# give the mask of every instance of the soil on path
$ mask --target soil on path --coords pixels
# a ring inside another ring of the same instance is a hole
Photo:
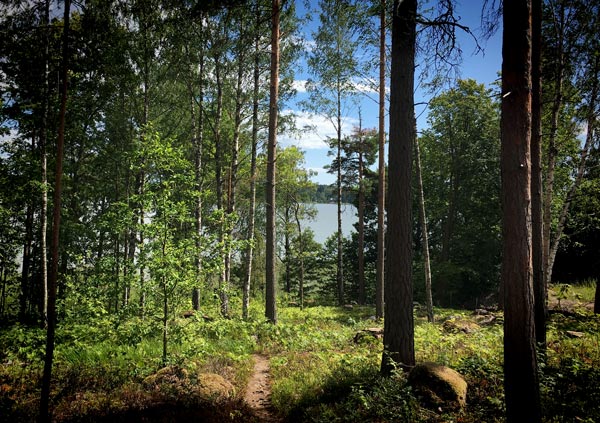
[[[245,401],[257,419],[262,422],[273,423],[281,422],[282,420],[276,416],[273,410],[270,399],[271,396],[269,359],[263,355],[255,354],[253,357],[255,363],[253,373],[248,384],[244,398]]]

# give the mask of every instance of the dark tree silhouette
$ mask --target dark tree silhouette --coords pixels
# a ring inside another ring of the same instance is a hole
[[[414,71],[417,0],[395,0],[393,7],[390,100],[388,215],[385,291],[384,349],[381,368],[383,374],[389,374],[396,367],[407,369],[415,364],[412,277],[412,199],[411,194],[412,172],[412,148],[415,137],[414,112]]]
[[[541,422],[539,387],[535,342],[534,301],[532,279],[531,176],[530,140],[531,136],[531,46],[531,0],[504,0],[503,6],[502,93],[501,137],[502,206],[503,212],[503,242],[502,277],[505,315],[504,328],[504,361],[507,422]]]

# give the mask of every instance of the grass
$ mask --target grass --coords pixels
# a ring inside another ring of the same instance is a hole
[[[401,373],[391,378],[382,378],[378,374],[382,351],[382,340],[366,336],[355,342],[354,335],[363,329],[383,326],[372,318],[373,308],[356,306],[352,309],[320,306],[306,308],[286,307],[279,308],[279,322],[275,327],[263,319],[261,305],[254,303],[250,320],[216,318],[217,306],[204,311],[215,320],[207,321],[200,317],[175,319],[170,328],[169,364],[183,368],[192,375],[209,372],[223,376],[236,387],[236,395],[226,406],[219,405],[209,414],[214,421],[244,421],[248,417],[241,398],[252,371],[252,353],[261,353],[270,357],[273,407],[288,421],[331,422],[335,421],[464,422],[501,422],[504,412],[502,353],[502,316],[498,313],[496,321],[468,334],[444,329],[443,320],[475,320],[475,316],[464,310],[436,309],[436,323],[428,323],[421,309],[415,312],[415,349],[418,362],[433,361],[450,366],[462,373],[469,384],[467,407],[462,411],[428,409],[420,404]],[[162,367],[160,329],[149,319],[130,318],[122,321],[108,315],[84,324],[66,322],[59,326],[52,397],[56,421],[77,421],[111,415],[122,416],[160,404],[166,408],[172,399],[158,396],[144,388],[143,380]],[[546,422],[587,422],[600,421],[597,405],[600,401],[600,318],[578,305],[572,313],[553,313],[548,323],[548,350],[540,359],[542,397]],[[42,330],[17,325],[0,331],[0,414],[14,421],[35,421],[43,356],[44,334]],[[595,285],[590,284],[568,288],[565,295],[577,305],[593,299]],[[176,398],[187,411],[185,398]],[[567,331],[581,332],[575,337]]]

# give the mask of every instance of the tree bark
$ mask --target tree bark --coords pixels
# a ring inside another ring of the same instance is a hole
[[[272,0],[271,54],[270,81],[269,121],[268,138],[267,161],[266,202],[266,276],[265,299],[265,316],[273,325],[277,322],[276,299],[276,232],[275,211],[276,205],[275,201],[276,191],[275,183],[276,179],[276,157],[279,75],[280,50],[279,48],[281,0]]]
[[[502,199],[503,219],[503,254],[501,272],[504,289],[504,344],[505,390],[507,422],[541,422],[541,415],[535,339],[534,298],[532,280],[531,199],[531,159],[530,155],[531,119],[531,0],[503,0],[503,37],[501,143]]]
[[[386,22],[386,0],[381,0],[380,21],[380,46],[379,69],[379,114],[378,123],[379,127],[378,158],[378,188],[377,239],[377,261],[376,284],[376,318],[381,319],[384,315],[384,299],[385,245],[385,195],[386,191],[385,170],[385,60],[386,34],[385,30]]]
[[[381,368],[382,373],[389,375],[397,367],[407,370],[415,365],[413,305],[412,264],[412,200],[411,195],[412,173],[412,145],[415,140],[414,125],[414,74],[417,0],[395,0],[393,10],[391,76],[390,95],[389,193],[388,215],[387,256],[385,282],[385,292],[384,349]]]
[[[254,242],[256,203],[257,151],[258,135],[258,114],[259,100],[260,78],[260,48],[259,44],[260,40],[259,30],[260,24],[260,10],[258,0],[256,3],[256,29],[254,58],[253,89],[252,126],[251,156],[250,171],[250,207],[248,221],[248,246],[246,254],[246,271],[243,288],[243,294],[242,315],[243,319],[248,319],[249,315],[250,291],[252,272],[252,266],[254,247]]]
[[[531,145],[531,189],[532,211],[532,271],[534,292],[536,341],[541,350],[545,350],[546,340],[547,296],[544,280],[543,257],[543,227],[542,180],[542,123],[541,119],[542,103],[541,48],[542,0],[532,0],[532,122]]]
[[[59,246],[59,235],[60,231],[62,182],[64,147],[68,81],[69,32],[70,0],[65,0],[64,7],[64,24],[62,44],[62,57],[61,76],[62,82],[61,91],[61,103],[60,107],[55,172],[55,184],[53,202],[53,221],[51,247],[52,259],[48,283],[48,317],[46,341],[46,346],[39,413],[39,422],[51,422],[51,415],[49,410],[50,388],[54,349],[56,318],[56,292],[58,272]]]
[[[424,194],[421,168],[420,149],[418,140],[416,140],[414,145],[415,153],[415,166],[418,188],[419,213],[419,217],[422,235],[422,245],[424,260],[425,290],[426,299],[427,317],[429,322],[434,322],[433,304],[432,297],[432,285],[428,234],[428,230],[426,216]]]

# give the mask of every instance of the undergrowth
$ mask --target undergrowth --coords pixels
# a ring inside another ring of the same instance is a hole
[[[287,421],[340,422],[501,422],[504,414],[502,339],[502,316],[470,333],[444,329],[444,320],[476,320],[472,313],[462,310],[436,309],[436,323],[427,323],[422,310],[417,309],[415,316],[415,349],[418,362],[432,361],[452,367],[461,373],[468,382],[467,406],[463,411],[422,407],[401,373],[389,378],[379,376],[382,340],[369,335],[356,340],[355,335],[363,329],[382,327],[382,322],[374,321],[372,307],[345,308],[319,306],[305,308],[285,307],[279,309],[279,322],[275,327],[264,320],[261,306],[254,303],[249,320],[219,318],[217,305],[189,318],[178,317],[170,323],[168,365],[177,366],[190,374],[217,373],[236,387],[235,396],[203,417],[209,421],[246,420],[249,414],[241,399],[253,368],[252,354],[259,353],[270,356],[273,407]],[[145,389],[143,381],[161,368],[161,331],[159,325],[150,319],[102,315],[84,324],[70,320],[61,322],[58,328],[52,391],[52,404],[55,421],[98,420],[124,421],[140,418],[141,410],[155,410],[156,414],[165,413],[176,403],[183,415],[198,418],[199,407],[205,410],[211,407],[186,397],[169,400]],[[565,312],[552,313],[548,325],[548,346],[545,354],[540,355],[540,376],[543,410],[546,422],[600,422],[600,318],[583,307]],[[15,324],[0,331],[0,415],[11,421],[34,421],[36,417],[44,351],[44,331]],[[584,299],[590,294],[575,288],[568,295]]]

